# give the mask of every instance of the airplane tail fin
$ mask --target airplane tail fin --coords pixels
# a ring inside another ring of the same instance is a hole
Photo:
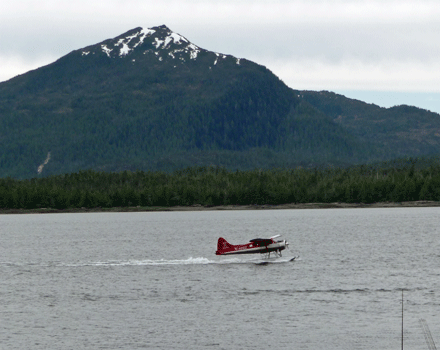
[[[234,247],[223,238],[221,236],[218,240],[217,248],[217,252],[215,253],[219,254],[219,252],[228,248]]]

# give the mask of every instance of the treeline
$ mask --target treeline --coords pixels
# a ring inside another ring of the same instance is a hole
[[[368,203],[390,201],[440,200],[440,162],[435,159],[409,159],[392,163],[346,168],[285,169],[242,171],[229,171],[223,168],[213,167],[199,167],[176,171],[172,173],[154,172],[128,172],[112,173],[89,171],[82,171],[77,173],[24,180],[17,180],[10,178],[0,179],[0,209],[23,209],[56,208],[55,209],[141,206],[145,207],[158,206],[164,207],[200,205],[204,206],[301,203],[319,202],[326,203],[336,202],[359,203]]]

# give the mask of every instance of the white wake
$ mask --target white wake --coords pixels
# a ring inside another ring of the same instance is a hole
[[[152,260],[154,259],[136,260],[119,260],[101,261],[78,264],[75,266],[155,266],[178,265],[198,265],[221,264],[243,264],[278,263],[283,263],[293,261],[291,257],[286,257],[266,259],[262,259],[259,257],[249,259],[236,257],[223,259],[213,260],[203,257],[190,257],[186,259],[160,259]]]

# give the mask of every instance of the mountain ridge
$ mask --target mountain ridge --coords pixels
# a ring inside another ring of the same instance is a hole
[[[4,151],[0,158],[0,177],[9,176],[23,178],[71,172],[87,169],[111,171],[130,170],[169,170],[196,165],[213,165],[236,169],[325,165],[345,165],[384,160],[402,156],[420,156],[438,154],[440,127],[437,114],[406,108],[384,109],[332,93],[294,90],[286,85],[266,67],[248,60],[203,49],[163,25],[146,29],[137,27],[113,38],[75,50],[48,65],[0,84],[0,145]],[[50,159],[38,176],[37,170],[50,152]]]

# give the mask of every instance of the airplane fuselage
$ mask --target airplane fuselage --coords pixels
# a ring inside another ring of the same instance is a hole
[[[230,244],[225,240],[223,238],[219,238],[218,244],[218,248],[215,255],[225,255],[248,254],[254,254],[259,253],[264,254],[272,252],[280,252],[286,248],[288,244],[285,240],[275,242],[273,239],[255,239],[246,244],[240,245],[234,245]]]

